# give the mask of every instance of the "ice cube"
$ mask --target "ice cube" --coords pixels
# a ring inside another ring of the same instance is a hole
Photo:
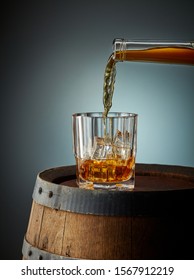
[[[99,137],[95,137],[94,142],[94,150],[92,158],[97,159],[102,159],[111,158],[113,156],[113,152],[111,140],[107,135],[105,138]]]
[[[113,144],[113,151],[116,157],[123,158],[121,159],[126,159],[130,156],[131,152],[130,139],[130,133],[127,131],[126,131],[123,133],[120,131],[118,129],[114,137]]]
[[[130,146],[130,139],[131,141],[130,133],[127,131],[126,131],[123,133],[120,131],[118,129],[114,137],[113,142],[115,145],[124,146]]]

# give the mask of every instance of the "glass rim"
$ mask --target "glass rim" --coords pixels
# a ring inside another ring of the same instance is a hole
[[[105,118],[134,118],[138,117],[138,114],[134,113],[126,112],[109,112],[107,117]],[[76,113],[72,114],[73,119],[74,118],[77,117],[81,117],[98,118],[103,118],[103,112],[78,112],[80,113]]]

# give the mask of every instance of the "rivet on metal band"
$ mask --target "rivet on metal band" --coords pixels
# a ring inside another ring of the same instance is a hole
[[[32,246],[31,244],[27,242],[25,238],[24,237],[22,252],[24,259],[29,260],[76,260],[76,258],[71,258],[63,256],[48,252]]]

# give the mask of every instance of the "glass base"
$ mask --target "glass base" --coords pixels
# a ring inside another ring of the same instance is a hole
[[[77,181],[79,188],[93,190],[108,190],[115,191],[113,190],[120,191],[130,191],[134,189],[135,183],[135,178],[130,178],[128,181],[116,183],[95,183],[87,181],[80,180],[79,182]]]

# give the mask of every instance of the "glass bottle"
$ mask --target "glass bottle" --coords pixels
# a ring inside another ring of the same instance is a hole
[[[194,42],[188,42],[158,41],[131,41],[124,39],[114,39],[113,44],[113,61],[131,61],[152,62],[167,63],[188,64],[194,64]]]
[[[116,66],[117,62],[127,61],[144,62],[166,63],[173,64],[177,64],[194,65],[194,42],[187,42],[157,41],[148,41],[150,40],[142,41],[131,41],[124,39],[114,39],[113,44],[113,51],[111,55],[108,60],[105,70],[104,78],[103,93],[104,115],[106,117],[112,105],[112,100],[113,96],[116,73]]]

